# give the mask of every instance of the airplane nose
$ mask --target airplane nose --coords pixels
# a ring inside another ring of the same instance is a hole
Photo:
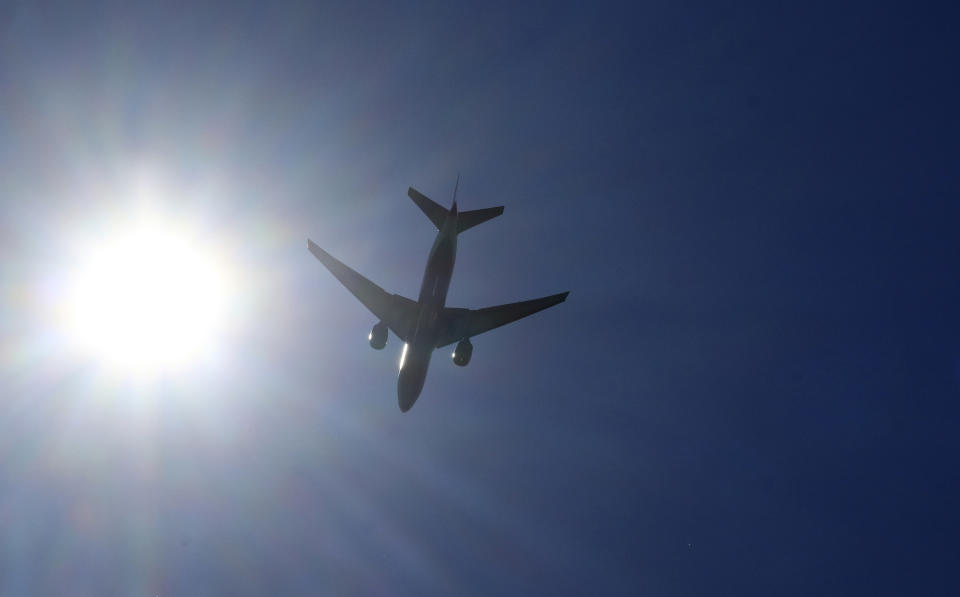
[[[418,383],[414,376],[401,372],[398,381],[397,391],[398,393],[398,406],[402,412],[407,412],[414,404],[418,398],[422,388],[422,382]]]
[[[430,345],[425,349],[415,347],[405,353],[404,361],[399,373],[397,382],[398,402],[401,411],[405,412],[411,408],[418,398],[423,388],[430,359]]]
[[[401,411],[405,413],[412,408],[418,397],[418,393],[415,388],[411,388],[408,384],[404,384],[401,382],[398,386],[398,405]]]

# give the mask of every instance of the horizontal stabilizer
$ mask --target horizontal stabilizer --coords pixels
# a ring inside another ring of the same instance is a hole
[[[504,210],[503,206],[460,212],[458,216],[458,234],[477,225],[489,220],[502,214]]]
[[[408,190],[408,195],[432,222],[438,230],[442,228],[450,212],[415,189],[411,187]],[[502,214],[504,210],[503,205],[491,208],[463,211],[458,214],[458,233],[462,232]]]
[[[448,215],[448,210],[430,199],[412,187],[408,187],[408,195],[417,205],[423,212],[433,223],[438,230],[441,229]]]

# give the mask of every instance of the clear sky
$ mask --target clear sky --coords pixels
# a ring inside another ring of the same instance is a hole
[[[0,2],[0,595],[382,594],[387,595],[956,595],[960,488],[960,140],[957,14],[917,3],[756,2],[536,3],[80,3]],[[402,415],[396,405],[397,338],[378,353],[366,344],[374,318],[305,250],[307,237],[391,292],[415,297],[435,230],[405,194],[409,185],[447,205],[459,172],[461,210],[504,204],[505,214],[462,235],[448,304],[474,308],[571,290],[567,303],[474,339],[473,363],[460,369],[438,350],[417,406]],[[165,315],[171,299],[154,306],[141,271],[162,282],[145,218],[163,222],[191,256],[184,268],[215,262],[215,274],[169,279],[197,310]],[[171,349],[142,330],[183,339],[209,326],[208,340]],[[115,260],[100,278],[82,273],[98,250]],[[152,364],[130,365],[149,346],[175,351]],[[125,305],[143,302],[152,314],[130,316]],[[223,277],[222,293],[209,294],[206,282]],[[63,315],[80,304],[83,326]],[[142,268],[115,261],[133,255]]]

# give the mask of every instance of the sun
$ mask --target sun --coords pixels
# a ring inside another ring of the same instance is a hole
[[[86,242],[69,277],[62,297],[65,329],[74,346],[110,369],[138,375],[168,373],[202,362],[213,354],[227,329],[233,292],[229,271],[216,251],[193,229],[159,213],[148,213],[114,223],[106,234]]]

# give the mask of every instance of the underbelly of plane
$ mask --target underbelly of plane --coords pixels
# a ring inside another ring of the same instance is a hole
[[[423,388],[430,360],[432,345],[426,347],[405,345],[398,380],[397,390],[398,394],[398,404],[401,411],[405,412],[411,408],[419,396]]]

